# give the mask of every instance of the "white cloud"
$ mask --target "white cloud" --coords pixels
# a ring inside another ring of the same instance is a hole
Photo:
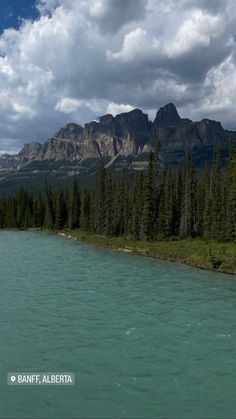
[[[103,112],[105,108],[104,103],[104,101],[90,100],[82,100],[71,98],[63,98],[58,101],[55,107],[55,109],[66,114],[71,114],[77,112],[80,108],[84,108],[89,110],[94,113],[96,113]]]
[[[1,76],[5,76],[8,80],[13,78],[14,74],[14,70],[13,69],[9,63],[6,58],[2,57],[0,57],[0,74]]]
[[[90,3],[89,9],[91,16],[92,16],[100,18],[104,16],[107,12],[109,5],[107,1],[93,0],[92,0],[91,5]]]
[[[53,13],[56,7],[61,7],[68,10],[79,10],[80,14],[91,20],[92,23],[97,25],[103,32],[114,33],[118,31],[122,27],[128,23],[144,19],[145,9],[148,0],[40,0],[37,7],[42,15],[49,13]]]
[[[60,100],[56,103],[55,109],[65,113],[68,114],[76,112],[80,107],[81,105],[81,101],[76,99],[68,98],[64,98]]]
[[[132,111],[131,110],[135,108],[128,104],[120,104],[112,102],[105,100],[80,100],[72,98],[63,98],[56,103],[55,109],[61,112],[66,114],[70,114],[79,112],[79,110],[84,108],[89,110],[95,114],[101,114],[109,113],[115,116],[119,113]]]
[[[210,115],[214,115],[221,119],[222,112],[224,113],[226,122],[230,123],[231,120],[235,118],[235,102],[236,80],[236,67],[235,58],[232,54],[231,56],[226,58],[220,65],[210,70],[208,73],[204,84],[205,88],[210,90],[209,95],[203,99],[202,103],[200,104],[202,112],[209,113]]]
[[[131,105],[125,104],[119,104],[112,102],[108,104],[106,111],[106,113],[111,114],[114,116],[120,113],[127,112],[131,111],[133,108]]]
[[[212,38],[220,35],[223,29],[223,23],[220,16],[213,16],[198,9],[193,11],[188,19],[185,20],[178,30],[174,39],[170,41],[169,45],[166,46],[166,50],[167,54],[171,57],[176,57],[182,54],[184,54],[192,50],[197,47],[208,47],[210,44]]]
[[[136,29],[132,31],[125,35],[123,43],[120,51],[113,53],[108,49],[106,54],[108,61],[114,59],[126,61],[131,61],[137,58],[139,59],[140,57],[144,58],[153,53],[157,52],[159,48],[159,43],[158,41],[154,36],[151,40],[148,35],[146,30],[140,28],[136,28]]]
[[[39,0],[36,6],[40,13],[41,15],[49,13],[47,12],[52,12],[55,8],[61,4],[60,0]]]
[[[116,59],[126,61],[131,61],[137,59],[144,59],[153,55],[157,62],[164,57],[169,58],[177,58],[180,56],[192,51],[198,47],[208,47],[213,39],[220,36],[224,29],[224,23],[221,17],[211,15],[199,9],[189,11],[188,16],[176,26],[176,32],[172,33],[174,28],[170,28],[170,36],[164,36],[160,35],[159,39],[155,36],[143,29],[139,27],[126,34],[125,34],[121,49],[117,52],[107,51],[107,56],[108,60]]]

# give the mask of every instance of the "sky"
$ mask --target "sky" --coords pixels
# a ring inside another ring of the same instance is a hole
[[[153,119],[158,108],[172,101],[177,106],[180,116],[198,120],[206,117],[221,121],[224,128],[236,130],[236,108],[235,104],[236,80],[236,13],[235,0],[158,0],[0,0],[0,153],[15,153],[26,143],[33,141],[44,141],[51,136],[62,126],[69,122],[84,124],[106,113],[118,114],[139,107]]]

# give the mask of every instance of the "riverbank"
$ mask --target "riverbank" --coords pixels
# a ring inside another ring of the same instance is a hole
[[[198,239],[155,241],[156,242],[136,241],[123,237],[110,237],[98,235],[94,235],[77,230],[64,230],[58,233],[58,234],[69,238],[79,240],[98,246],[107,247],[118,251],[122,251],[169,261],[178,263],[182,263],[203,269],[232,274],[236,275],[236,244],[230,242],[224,243],[208,240]]]

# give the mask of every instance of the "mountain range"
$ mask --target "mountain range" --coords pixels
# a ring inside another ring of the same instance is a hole
[[[230,139],[236,140],[236,132],[224,130],[220,122],[208,119],[203,119],[198,122],[194,122],[189,119],[180,117],[174,104],[170,103],[159,109],[153,122],[149,120],[148,116],[139,109],[135,109],[129,112],[119,114],[114,117],[110,114],[100,117],[99,122],[93,121],[82,126],[75,123],[70,123],[63,127],[52,137],[43,143],[33,142],[25,145],[19,153],[14,155],[4,154],[0,156],[0,193],[13,190],[20,185],[35,187],[39,188],[43,181],[49,178],[55,184],[62,184],[67,182],[68,178],[75,174],[84,179],[92,176],[101,160],[111,170],[119,170],[125,167],[135,170],[145,169],[147,162],[147,156],[150,150],[154,150],[159,142],[160,146],[160,160],[175,164],[179,164],[187,153],[191,153],[199,166],[212,157],[212,153],[216,144],[222,144],[223,149],[227,149]]]

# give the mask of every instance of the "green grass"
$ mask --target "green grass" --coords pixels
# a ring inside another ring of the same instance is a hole
[[[63,230],[62,233],[80,240],[99,246],[107,247],[118,250],[131,251],[136,254],[157,258],[174,262],[183,263],[204,269],[213,270],[232,274],[236,274],[236,243],[225,243],[208,240],[199,239],[171,240],[150,242],[144,241],[135,241],[129,238],[123,237],[109,237],[97,235],[94,235],[77,230],[72,231],[68,230]]]

